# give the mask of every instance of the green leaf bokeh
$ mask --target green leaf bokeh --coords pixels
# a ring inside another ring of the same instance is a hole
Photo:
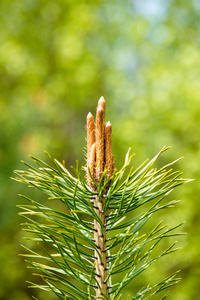
[[[103,95],[107,102],[107,119],[113,123],[113,149],[117,169],[121,167],[125,153],[130,145],[136,154],[137,166],[147,157],[151,158],[165,145],[172,145],[172,150],[160,162],[160,166],[180,156],[185,156],[178,164],[177,168],[182,170],[186,178],[196,178],[194,182],[179,189],[173,195],[174,199],[184,199],[170,214],[161,216],[170,223],[186,221],[183,230],[189,233],[178,243],[184,248],[169,261],[163,260],[163,266],[158,265],[142,276],[138,286],[145,286],[151,281],[174,270],[181,269],[182,282],[172,288],[172,298],[176,300],[198,299],[200,292],[199,282],[200,270],[199,212],[200,208],[199,199],[200,189],[199,185],[200,145],[199,135],[200,127],[200,92],[199,85],[200,69],[199,60],[200,6],[197,0],[185,1],[144,0],[107,1],[47,0],[0,0],[0,210],[1,214],[0,223],[0,300],[29,300],[33,291],[28,290],[26,280],[31,281],[31,272],[26,270],[24,260],[17,255],[24,250],[19,245],[24,237],[19,225],[21,219],[17,216],[19,200],[16,195],[23,192],[24,187],[10,181],[14,169],[21,168],[20,159],[26,159],[28,153],[44,158],[43,150],[47,150],[54,157],[66,160],[66,166],[75,165],[77,158],[81,165],[85,165],[84,154],[86,130],[85,119],[88,112],[94,113],[98,99]],[[44,294],[35,292],[35,298],[44,299]],[[128,286],[126,292],[128,296],[132,292]],[[38,193],[41,201],[46,201]]]

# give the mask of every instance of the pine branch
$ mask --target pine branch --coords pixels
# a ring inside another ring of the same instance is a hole
[[[177,250],[174,242],[159,254],[154,254],[158,245],[166,239],[180,235],[176,230],[181,224],[172,227],[164,225],[160,222],[151,230],[146,228],[146,224],[151,227],[151,218],[161,210],[173,207],[178,201],[167,201],[167,196],[177,187],[190,181],[181,178],[181,172],[171,169],[177,160],[159,169],[154,168],[156,161],[169,147],[164,147],[152,160],[143,162],[136,170],[131,165],[134,154],[130,156],[130,148],[126,156],[124,164],[119,171],[115,170],[112,149],[112,126],[109,122],[105,123],[105,101],[103,97],[98,101],[96,120],[96,126],[91,112],[87,117],[87,165],[85,169],[87,174],[87,183],[83,180],[78,163],[75,170],[76,178],[66,169],[65,165],[54,159],[47,153],[50,164],[30,155],[36,166],[23,162],[28,169],[24,171],[16,171],[16,180],[40,191],[46,194],[50,201],[60,201],[68,208],[68,214],[49,207],[25,196],[21,195],[29,204],[20,206],[20,215],[24,218],[23,229],[32,236],[28,238],[39,245],[35,251],[25,246],[27,262],[28,266],[34,270],[35,274],[43,279],[44,285],[31,283],[31,287],[53,292],[60,299],[105,299],[120,299],[122,289],[159,259]],[[129,300],[140,299],[147,300],[165,289],[178,282],[174,273],[158,283],[140,291]],[[115,282],[115,277],[119,273],[121,277],[121,282]],[[166,293],[161,299],[167,298]],[[148,204],[148,209],[144,207]]]

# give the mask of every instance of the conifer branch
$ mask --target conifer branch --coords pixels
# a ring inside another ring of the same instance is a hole
[[[23,229],[32,235],[29,239],[40,244],[38,249],[34,251],[25,246],[28,266],[34,270],[35,274],[43,279],[44,284],[30,283],[31,287],[53,292],[59,299],[82,300],[118,300],[123,288],[163,256],[170,254],[176,250],[173,243],[160,253],[154,255],[154,250],[162,241],[179,235],[176,231],[179,225],[173,227],[162,225],[160,221],[152,230],[150,221],[154,214],[161,210],[170,208],[175,205],[177,201],[164,201],[174,188],[190,181],[181,178],[182,173],[178,171],[173,171],[172,166],[177,162],[175,161],[159,169],[153,167],[156,161],[168,148],[164,147],[154,158],[141,164],[138,168],[133,169],[130,165],[134,155],[129,156],[130,148],[126,156],[124,164],[119,171],[115,170],[112,149],[112,126],[110,122],[105,123],[105,115],[106,103],[102,96],[97,104],[96,123],[94,127],[94,118],[90,112],[87,117],[87,162],[86,166],[87,184],[83,179],[78,166],[74,169],[77,178],[70,173],[63,164],[54,159],[47,153],[50,164],[46,163],[36,157],[30,156],[35,165],[23,162],[29,170],[21,171],[16,171],[16,180],[41,191],[47,195],[49,200],[60,201],[67,207],[67,213],[53,209],[25,196],[21,196],[28,202],[28,205],[20,205],[21,210],[20,214],[26,220],[23,224]],[[179,281],[174,273],[161,281],[140,291],[130,299],[148,299],[168,288]],[[145,234],[139,233],[148,224]],[[144,206],[144,210],[138,213],[137,209]],[[120,282],[114,279],[120,274]],[[126,220],[127,213],[135,212],[131,214]],[[166,299],[166,295],[162,295],[162,299]],[[149,204],[147,209],[145,204]]]

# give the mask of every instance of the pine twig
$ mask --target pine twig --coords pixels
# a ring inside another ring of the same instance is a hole
[[[95,190],[95,186],[94,181],[95,179],[97,184],[100,184],[102,175],[105,169],[107,173],[107,180],[112,176],[114,170],[113,165],[113,160],[111,140],[112,126],[110,122],[105,123],[105,110],[106,104],[105,100],[102,96],[98,101],[96,119],[95,138],[93,133],[94,131],[92,124],[93,117],[91,113],[88,114],[87,121],[87,147],[88,151],[87,156],[87,179],[91,190]],[[108,284],[106,280],[107,276],[107,264],[106,259],[107,255],[106,244],[106,212],[102,209],[104,208],[105,190],[102,194],[98,192],[94,200],[94,207],[98,216],[100,221],[94,220],[94,239],[98,252],[95,249],[94,256],[96,259],[96,279],[98,283],[96,290],[96,295],[97,299],[102,299],[98,297],[108,296]],[[94,144],[91,146],[92,142]]]

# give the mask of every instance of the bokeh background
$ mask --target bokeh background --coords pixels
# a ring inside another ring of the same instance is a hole
[[[0,6],[0,300],[29,300],[33,294],[42,300],[47,297],[39,291],[33,291],[27,288],[26,280],[32,280],[31,271],[27,269],[23,258],[19,257],[24,234],[20,228],[21,218],[17,215],[18,211],[16,205],[20,203],[18,193],[27,194],[27,188],[11,180],[14,169],[24,168],[20,161],[28,159],[28,153],[47,160],[42,150],[46,150],[55,158],[66,161],[67,168],[75,164],[77,159],[81,165],[85,165],[84,156],[86,129],[86,115],[90,111],[94,114],[98,99],[103,95],[107,101],[107,119],[113,123],[113,149],[117,169],[121,166],[128,148],[137,154],[133,164],[138,165],[148,157],[152,157],[165,145],[173,146],[158,163],[158,167],[181,156],[185,156],[176,166],[184,172],[184,178],[196,178],[193,182],[177,189],[173,194],[174,198],[184,200],[172,211],[167,212],[161,217],[170,222],[186,221],[181,230],[188,234],[180,238],[179,244],[183,249],[139,278],[140,285],[152,282],[152,278],[171,274],[171,270],[181,269],[182,282],[171,289],[171,299],[180,300],[200,299],[200,221],[199,183],[200,149],[200,4],[199,0],[110,0],[83,1],[71,0],[0,0]],[[128,286],[125,295],[134,293],[136,283]],[[43,196],[37,193],[33,196],[43,201]],[[48,295],[48,300],[55,300],[54,295]]]

